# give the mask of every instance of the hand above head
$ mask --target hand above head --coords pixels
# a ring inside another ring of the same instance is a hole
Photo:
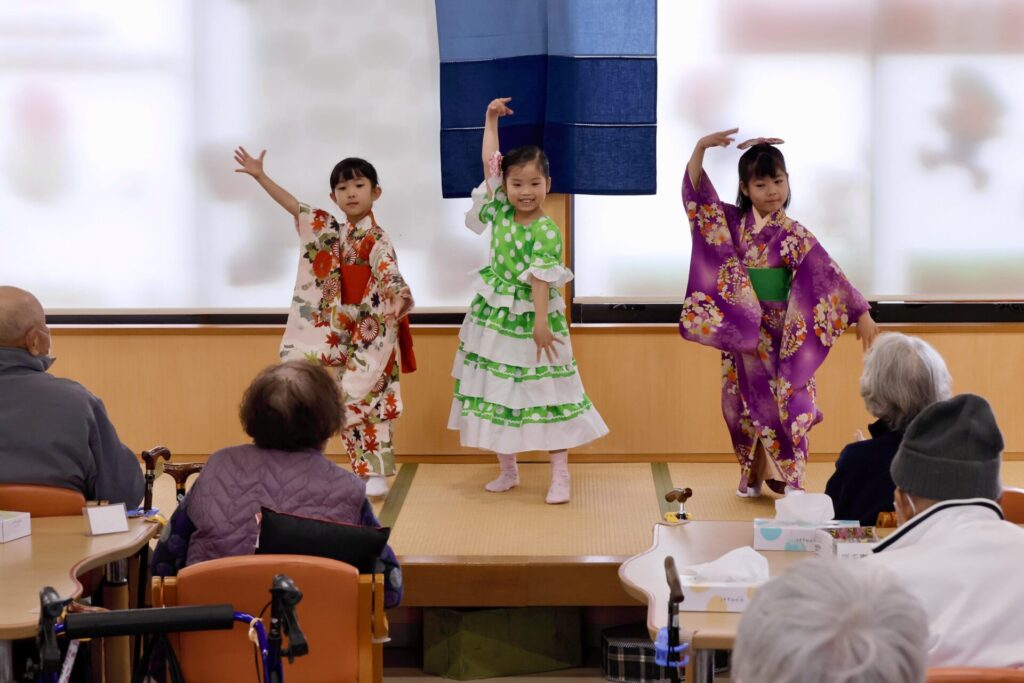
[[[869,312],[865,312],[858,318],[855,329],[856,337],[862,341],[863,351],[868,351],[879,334],[879,330],[876,322],[874,321]]]
[[[261,151],[258,158],[251,156],[243,147],[239,146],[234,153],[234,158],[241,168],[236,168],[234,172],[245,173],[257,178],[263,175],[263,161],[266,154],[266,150]]]
[[[773,137],[759,137],[749,139],[737,145],[737,149],[741,150],[745,150],[757,144],[763,144],[776,145],[785,143],[784,139]]]
[[[505,97],[503,98],[496,98],[489,103],[487,110],[487,116],[499,118],[508,115],[513,115],[514,111],[506,105],[513,98],[509,97]]]
[[[696,145],[698,149],[704,150],[713,147],[727,147],[733,142],[735,134],[739,131],[738,127],[730,129],[711,133],[699,139]]]

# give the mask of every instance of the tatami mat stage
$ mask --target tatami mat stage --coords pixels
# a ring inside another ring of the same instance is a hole
[[[404,606],[636,605],[622,589],[616,572],[621,561],[650,547],[652,525],[675,505],[664,502],[664,492],[676,486],[690,487],[695,492],[686,509],[697,520],[744,520],[774,515],[774,496],[743,500],[734,495],[738,471],[734,463],[619,463],[571,463],[573,501],[566,505],[550,506],[543,503],[551,467],[543,463],[520,464],[521,486],[503,494],[486,493],[482,486],[497,474],[497,464],[462,463],[456,464],[402,463],[387,499],[374,505],[383,525],[392,527],[391,544],[401,560],[406,583]],[[807,489],[821,492],[835,465],[829,461],[808,464]],[[1024,487],[1024,461],[1004,461],[1002,471],[1004,485]],[[164,510],[174,509],[171,478],[157,479],[156,504]]]
[[[485,493],[482,486],[497,473],[496,465],[468,464],[404,464],[395,479],[392,492],[379,510],[382,523],[392,526],[391,545],[402,561],[406,584],[406,606],[579,605],[636,605],[621,589],[616,575],[619,563],[649,547],[652,527],[672,505],[664,502],[663,493],[674,486],[688,486],[695,492],[686,509],[696,519],[744,520],[774,515],[774,497],[741,500],[734,495],[738,467],[730,463],[601,463],[571,464],[574,497],[568,505],[550,506],[542,502],[551,468],[542,463],[520,465],[521,486],[504,494]],[[811,462],[808,467],[807,490],[822,491],[835,465]],[[1005,485],[1024,486],[1024,461],[1004,462],[1003,475]]]

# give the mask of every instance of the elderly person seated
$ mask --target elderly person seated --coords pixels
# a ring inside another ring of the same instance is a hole
[[[0,483],[32,484],[79,490],[87,500],[105,500],[135,508],[143,498],[144,484],[140,463],[132,451],[121,442],[101,400],[80,384],[48,373],[54,359],[49,357],[51,342],[43,308],[32,293],[13,287],[0,285]]]
[[[909,423],[924,407],[951,396],[951,378],[942,357],[923,340],[898,333],[887,333],[879,336],[865,357],[860,383],[860,392],[867,410],[878,419],[868,427],[871,437],[847,445],[839,455],[834,473],[827,483],[825,491],[833,500],[836,519],[856,519],[863,525],[874,525],[880,511],[892,512],[894,485],[889,474],[889,467]]]
[[[929,667],[1024,667],[1024,585],[1019,576],[1024,563],[1024,529],[1005,521],[997,501],[1001,495],[1000,466],[1003,440],[989,404],[979,396],[965,394],[928,406],[910,424],[890,468],[895,485],[895,510],[900,527],[861,562],[888,567],[923,604],[930,622]],[[884,602],[872,595],[872,605]]]
[[[920,604],[890,572],[858,562],[822,558],[801,562],[759,589],[741,618],[732,659],[732,680],[747,683],[764,682],[783,683],[923,683],[926,673],[926,646],[928,630],[925,612]]]
[[[254,443],[224,448],[212,454],[193,486],[172,517],[153,555],[153,575],[172,576],[182,567],[221,557],[254,554],[260,532],[259,516],[262,507],[279,513],[343,524],[380,527],[366,496],[363,480],[330,461],[323,453],[327,440],[341,428],[341,398],[336,384],[319,365],[300,359],[269,367],[258,374],[246,391],[239,411],[243,427]],[[385,567],[385,606],[398,604],[402,590],[401,574],[393,551],[385,545],[379,556]]]

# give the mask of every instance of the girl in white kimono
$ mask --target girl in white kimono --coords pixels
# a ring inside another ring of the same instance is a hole
[[[363,159],[349,158],[337,163],[330,176],[330,199],[347,217],[343,226],[328,212],[303,204],[269,178],[263,170],[264,150],[256,159],[240,146],[235,153],[239,172],[250,174],[276,202],[294,217],[301,242],[294,295],[280,352],[281,361],[304,358],[332,369],[343,395],[343,442],[354,471],[367,479],[367,495],[376,496],[387,494],[386,477],[395,473],[391,422],[400,416],[402,409],[398,372],[415,370],[407,315],[414,305],[410,289],[399,271],[395,251],[387,234],[377,225],[372,212],[373,202],[382,195],[375,168]]]

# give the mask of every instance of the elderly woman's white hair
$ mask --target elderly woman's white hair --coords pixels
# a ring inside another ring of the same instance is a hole
[[[950,398],[952,380],[944,361],[935,349],[921,339],[890,331],[879,336],[865,357],[863,370],[860,381],[860,391],[867,409],[872,415],[885,421],[892,429],[903,430],[917,414],[932,403]]]
[[[922,683],[926,677],[928,628],[926,615],[920,602],[904,588],[889,570],[864,562],[817,558],[800,563],[760,588],[741,619],[732,660],[732,679],[744,683]]]

